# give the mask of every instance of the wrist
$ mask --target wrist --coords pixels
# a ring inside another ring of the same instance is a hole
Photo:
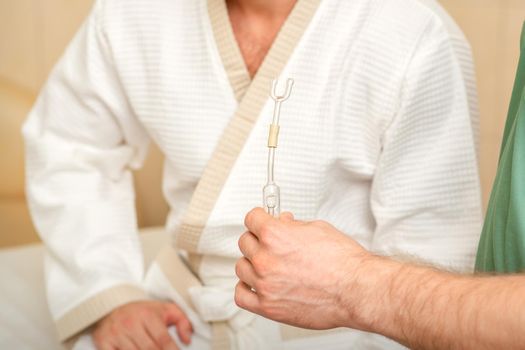
[[[354,255],[347,263],[345,270],[346,277],[344,278],[345,284],[340,288],[341,292],[339,307],[345,311],[345,316],[342,320],[341,326],[377,333],[384,331],[386,319],[391,319],[390,300],[392,296],[390,292],[390,286],[392,285],[396,275],[402,270],[402,264],[394,260],[372,254],[364,250],[358,257]]]
[[[437,319],[444,319],[449,307],[453,309],[457,306],[451,292],[455,290],[462,284],[463,278],[458,276],[454,276],[434,269],[396,261],[392,259],[382,258],[383,262],[375,266],[382,270],[375,272],[381,276],[378,280],[381,284],[377,287],[383,290],[375,294],[376,298],[373,302],[376,306],[373,310],[372,316],[368,320],[368,331],[381,334],[397,341],[411,348],[422,348],[420,341],[422,336],[431,332],[436,328],[445,334],[449,325],[445,324],[438,326]]]

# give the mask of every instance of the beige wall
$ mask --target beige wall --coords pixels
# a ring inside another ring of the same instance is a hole
[[[0,247],[22,244],[37,241],[37,236],[31,222],[24,198],[23,169],[23,144],[19,132],[21,125],[46,77],[89,10],[92,0],[0,0],[0,191]],[[137,173],[136,178],[137,203],[139,222],[141,226],[162,225],[167,212],[167,207],[161,196],[160,182],[162,157],[155,147],[150,154],[144,169]]]
[[[30,221],[24,198],[23,183],[23,145],[19,133],[20,126],[48,72],[64,44],[71,36],[89,6],[90,1],[0,0],[0,170],[0,246],[5,246],[30,242],[37,239]]]
[[[20,126],[45,78],[90,7],[92,0],[0,0],[0,243],[0,247],[26,243],[37,240],[24,200],[22,143],[19,133]],[[480,164],[485,202],[488,196],[494,175],[501,136],[518,56],[518,47],[521,25],[525,18],[525,0],[441,0],[443,4],[460,24],[472,44],[475,57],[480,96],[481,118],[481,155]],[[154,148],[144,169],[137,173],[136,182],[139,222],[142,227],[163,224],[167,209],[160,192],[161,154]]]
[[[461,26],[472,46],[476,68],[480,103],[481,121],[480,150],[480,167],[485,205],[487,203],[495,173],[505,119],[509,103],[519,55],[519,42],[522,25],[525,20],[525,1],[521,0],[442,0],[440,1]]]

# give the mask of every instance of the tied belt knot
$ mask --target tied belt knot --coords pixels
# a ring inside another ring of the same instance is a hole
[[[212,323],[221,322],[226,322],[234,332],[236,332],[250,325],[255,320],[255,315],[238,307],[235,303],[234,298],[234,294],[235,288],[230,286],[194,286],[189,289],[189,293],[194,307],[197,312],[204,321]]]

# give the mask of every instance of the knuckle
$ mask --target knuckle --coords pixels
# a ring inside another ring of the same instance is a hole
[[[261,243],[265,244],[266,245],[271,245],[274,241],[274,237],[279,234],[279,232],[281,229],[280,223],[276,221],[266,223],[264,226],[261,227],[260,232],[259,234]]]
[[[234,300],[236,305],[242,308],[244,307],[243,298],[242,300],[241,291],[241,285],[239,284],[238,283],[235,289],[234,298]]]
[[[251,225],[252,219],[257,209],[255,208],[254,208],[247,213],[245,217],[244,223],[247,228],[251,227]]]
[[[151,319],[154,315],[154,313],[148,308],[142,308],[136,315],[142,319]]]
[[[175,318],[178,319],[184,317],[184,313],[182,311],[176,304],[172,303],[165,303],[163,311],[164,315],[170,315]]]
[[[267,258],[262,254],[257,254],[252,257],[252,265],[254,270],[258,275],[263,276],[266,274],[267,266]]]
[[[330,226],[326,221],[320,220],[315,220],[311,222],[311,225],[318,228],[322,229],[326,229],[330,227]]]
[[[242,247],[244,239],[246,233],[244,231],[243,235],[242,233],[238,240],[238,246],[241,250],[242,248]]]
[[[276,285],[267,281],[263,280],[260,279],[255,282],[255,286],[254,287],[256,291],[258,296],[264,301],[268,303],[272,301],[277,300],[279,297],[279,289],[278,285]]]
[[[285,212],[281,213],[281,217],[282,216],[286,218],[293,219],[294,217],[293,213],[289,211],[283,211]]]
[[[260,235],[263,240],[268,238],[268,236],[272,235],[274,227],[272,226],[275,226],[270,223],[268,223],[263,226],[262,226],[260,231]]]
[[[170,344],[172,340],[170,336],[167,332],[164,332],[158,336],[157,341],[162,347],[164,347]]]
[[[235,272],[237,276],[237,277],[241,278],[242,272],[242,267],[241,265],[243,260],[239,260],[239,262],[238,260],[235,266]]]
[[[242,250],[246,243],[246,240],[248,237],[249,232],[246,232],[242,234],[239,239],[238,242],[239,249]]]
[[[115,324],[114,324],[108,329],[109,335],[110,337],[115,338],[121,335],[121,330],[119,326]]]
[[[258,296],[259,296],[264,299],[266,297],[268,290],[266,282],[263,280],[259,279],[254,282],[254,286],[253,287],[256,291]]]
[[[123,318],[122,319],[120,323],[122,324],[123,328],[127,330],[131,330],[134,328],[135,324],[135,320],[133,316],[129,315]]]

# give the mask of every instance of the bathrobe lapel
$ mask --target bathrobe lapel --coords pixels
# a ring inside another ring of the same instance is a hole
[[[194,272],[198,273],[200,258],[198,251],[199,240],[211,213],[230,172],[267,100],[271,80],[279,76],[305,31],[321,0],[299,0],[292,11],[278,35],[253,80],[250,78],[234,36],[229,20],[224,0],[208,0],[208,9],[216,44],[233,91],[239,103],[238,107],[222,135],[207,165],[195,190],[177,233],[176,246],[187,251],[190,256],[189,262]]]
[[[231,25],[225,0],[208,0],[208,14],[216,46],[218,51],[225,71],[228,77],[233,92],[238,103],[241,102],[252,81],[238,45]]]

